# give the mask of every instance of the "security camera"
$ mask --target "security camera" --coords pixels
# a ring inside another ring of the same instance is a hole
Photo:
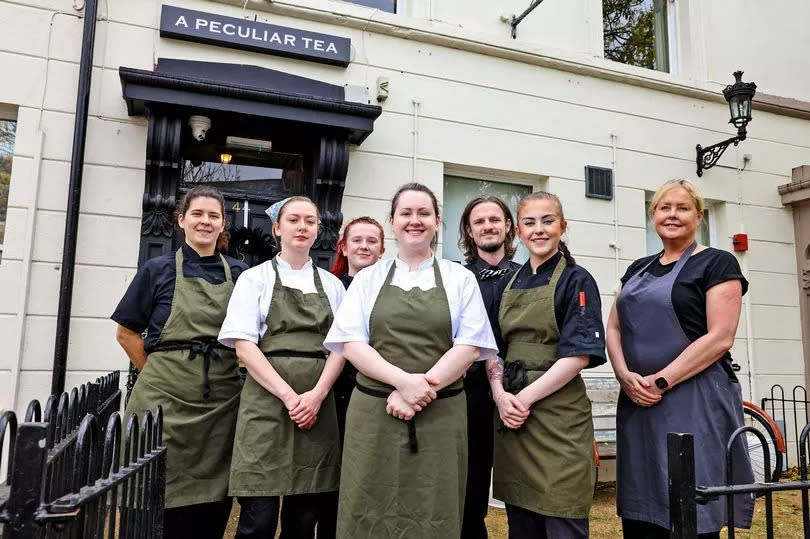
[[[208,117],[200,115],[193,115],[188,119],[188,124],[191,129],[193,137],[198,141],[203,141],[211,127],[211,121]]]

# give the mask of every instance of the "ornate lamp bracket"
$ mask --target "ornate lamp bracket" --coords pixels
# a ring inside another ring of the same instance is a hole
[[[543,2],[543,0],[534,0],[528,8],[524,12],[519,15],[510,15],[512,17],[502,16],[501,20],[507,23],[511,26],[511,37],[516,40],[517,34],[517,27],[524,18]]]
[[[736,146],[746,138],[746,132],[743,126],[737,136],[704,148],[699,144],[696,145],[697,156],[696,160],[697,168],[697,176],[702,177],[703,171],[713,167],[718,161],[730,144]]]

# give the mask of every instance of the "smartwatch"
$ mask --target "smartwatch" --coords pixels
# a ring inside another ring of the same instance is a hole
[[[657,387],[662,390],[667,388],[669,385],[668,381],[663,377],[659,377],[654,382]]]

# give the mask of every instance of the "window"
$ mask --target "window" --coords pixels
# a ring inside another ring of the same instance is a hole
[[[670,71],[669,53],[668,0],[603,0],[604,55],[606,59],[640,67],[666,72]]]
[[[344,0],[348,2],[378,9],[385,12],[396,13],[396,0]]]
[[[704,211],[704,217],[702,221],[698,226],[696,233],[696,241],[702,245],[711,246],[716,243],[714,229],[714,224],[711,219],[714,214],[714,208],[707,202]],[[649,191],[646,195],[645,205],[646,227],[646,251],[648,256],[659,252],[664,248],[660,238],[657,233],[650,217],[650,200],[653,194]]]
[[[516,220],[517,204],[522,197],[532,192],[531,185],[472,179],[454,176],[445,176],[444,181],[442,226],[443,226],[442,258],[463,262],[465,257],[458,246],[460,218],[466,204],[473,198],[480,195],[490,195],[497,196],[505,202]],[[518,248],[513,260],[519,263],[525,262],[528,258],[528,253],[523,245],[516,240]]]
[[[2,249],[4,238],[10,183],[12,163],[16,131],[16,122],[12,120],[8,120],[0,118],[0,256],[2,253]]]

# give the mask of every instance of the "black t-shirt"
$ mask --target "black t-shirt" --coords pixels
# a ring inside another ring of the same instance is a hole
[[[133,331],[141,333],[146,329],[145,348],[147,354],[154,348],[170,313],[176,278],[176,266],[175,253],[173,252],[148,260],[138,271],[111,317],[117,323]],[[200,257],[191,247],[184,243],[182,247],[183,251],[183,273],[186,278],[202,278],[211,284],[222,284],[225,280],[225,272],[218,253],[211,256]],[[248,268],[247,264],[226,255],[226,260],[230,266],[234,283],[242,272]],[[223,311],[228,305],[222,305]]]
[[[463,266],[474,273],[479,286],[491,326],[494,328],[497,323],[499,303],[499,298],[502,293],[503,288],[498,286],[502,283],[505,283],[509,281],[514,273],[521,265],[504,257],[497,265],[493,266],[479,258],[472,262]],[[490,277],[482,280],[480,271],[485,269],[496,270],[507,269],[506,273],[502,275]],[[473,370],[483,369],[484,362],[474,362],[470,369]],[[499,351],[503,351],[503,346],[499,332],[496,336],[496,341]]]
[[[353,280],[353,276],[351,276],[347,274],[344,275],[338,278],[342,283],[344,286],[347,290],[349,286]]]
[[[708,332],[706,305],[706,292],[715,285],[734,279],[741,281],[743,295],[747,292],[748,282],[742,274],[737,259],[729,252],[709,247],[702,251],[692,254],[686,262],[674,283],[672,291],[672,303],[682,329],[689,340],[693,342]],[[637,260],[631,264],[621,280],[623,285],[644,267],[652,261],[645,271],[656,277],[666,275],[674,268],[676,261],[663,265],[659,261],[660,253]],[[720,358],[731,362],[731,355],[729,350]]]
[[[555,316],[560,335],[558,346],[558,358],[576,356],[588,356],[590,361],[588,369],[606,363],[604,325],[602,319],[600,294],[596,282],[587,270],[578,265],[567,265],[560,276],[554,296]],[[529,289],[548,285],[558,261],[562,257],[562,253],[557,253],[538,267],[533,274],[529,261],[521,267],[512,286],[513,289]],[[499,283],[497,298],[497,308],[499,309],[502,296],[508,283],[508,278]],[[501,330],[497,318],[493,327],[497,339],[501,339]],[[580,292],[584,292],[585,306],[580,305]],[[507,346],[505,342],[501,357],[505,357]]]

